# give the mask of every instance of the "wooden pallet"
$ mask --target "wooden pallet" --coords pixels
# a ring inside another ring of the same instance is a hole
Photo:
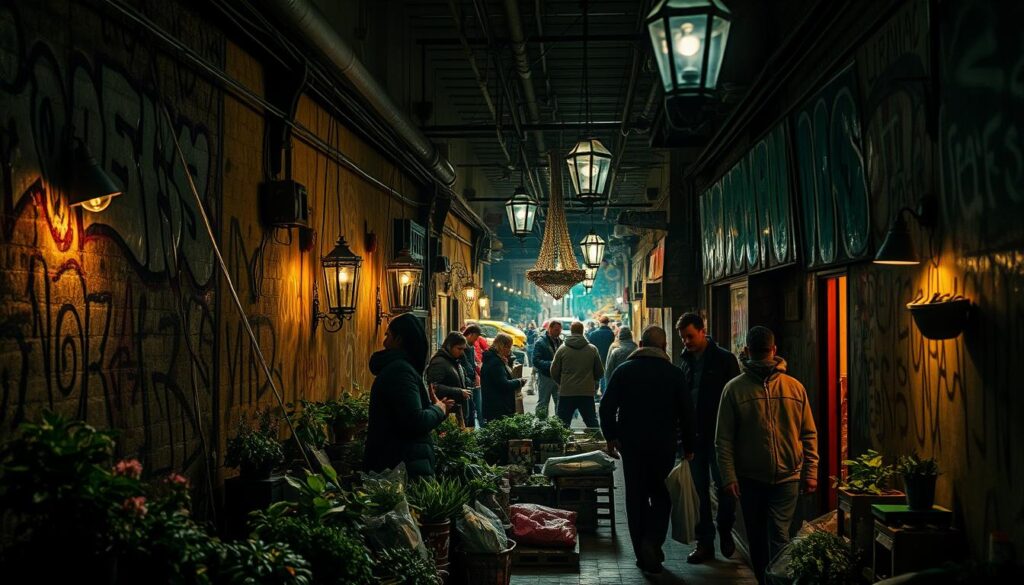
[[[559,548],[519,545],[513,550],[512,565],[519,568],[542,567],[550,567],[563,568],[578,573],[580,566],[580,555],[579,538],[572,548]]]
[[[562,477],[554,478],[557,496],[556,507],[578,512],[577,529],[582,532],[593,532],[603,525],[601,521],[605,520],[614,535],[616,531],[614,492],[614,480],[612,474],[602,475]]]

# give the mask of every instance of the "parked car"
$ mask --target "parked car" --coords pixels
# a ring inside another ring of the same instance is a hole
[[[505,333],[511,336],[513,340],[513,351],[517,349],[521,351],[525,349],[526,341],[526,334],[520,329],[502,321],[484,320],[470,320],[466,323],[474,323],[481,327],[483,336],[489,344],[493,342],[494,337],[499,333]]]

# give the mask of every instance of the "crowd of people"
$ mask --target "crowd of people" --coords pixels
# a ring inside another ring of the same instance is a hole
[[[501,332],[488,344],[475,323],[447,335],[439,350],[428,359],[428,342],[420,320],[409,314],[392,319],[384,338],[384,349],[372,355],[369,368],[376,377],[370,393],[370,417],[366,449],[366,467],[371,470],[388,469],[404,461],[411,477],[434,474],[431,431],[453,412],[468,429],[522,411],[522,393],[527,385],[539,395],[534,414],[543,420],[553,413],[569,427],[577,414],[588,427],[601,427],[611,456],[622,459],[628,529],[639,569],[649,573],[660,572],[672,503],[664,481],[679,457],[688,461],[699,499],[699,517],[694,519],[697,543],[687,560],[695,564],[714,559],[716,534],[719,552],[727,558],[736,554],[732,532],[737,504],[742,508],[753,568],[761,584],[770,558],[786,543],[799,494],[815,492],[818,462],[816,429],[806,391],[800,382],[786,374],[786,361],[777,355],[773,332],[759,325],[750,329],[740,359],[708,337],[702,316],[689,312],[680,318],[675,327],[683,346],[678,368],[667,353],[667,331],[655,325],[645,328],[637,345],[628,326],[614,326],[606,316],[587,334],[583,322],[573,322],[564,340],[561,320],[527,327],[527,359],[533,366],[533,379],[524,378],[512,355],[513,338]],[[713,494],[717,495],[717,515],[713,515]]]

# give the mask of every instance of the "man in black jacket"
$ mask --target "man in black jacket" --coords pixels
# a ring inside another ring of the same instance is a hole
[[[665,481],[674,466],[677,443],[681,438],[684,456],[690,460],[694,447],[693,406],[681,371],[673,365],[666,351],[666,332],[659,326],[649,326],[643,332],[640,345],[613,373],[600,406],[600,419],[609,454],[616,458],[621,453],[625,483],[625,497],[628,528],[639,568],[648,573],[661,573],[664,556],[662,550],[670,518],[671,502]]]
[[[697,546],[688,556],[688,563],[701,563],[714,558],[715,522],[712,518],[711,485],[712,480],[718,492],[717,528],[720,549],[724,557],[729,558],[736,552],[731,530],[735,522],[736,499],[724,493],[716,457],[714,442],[719,405],[725,384],[740,374],[738,361],[732,353],[718,346],[706,333],[703,318],[697,313],[685,313],[675,325],[684,346],[680,368],[695,408],[695,423],[696,441],[691,470],[700,501],[700,519],[696,527]]]
[[[538,372],[538,386],[539,394],[535,412],[540,419],[547,419],[549,411],[549,403],[553,398],[557,410],[559,398],[558,384],[552,379],[550,370],[556,350],[563,344],[561,339],[562,323],[557,320],[553,320],[548,323],[546,333],[535,342],[533,358],[534,366]]]
[[[610,327],[610,319],[606,316],[602,316],[599,321],[600,326],[587,335],[588,342],[597,348],[602,364],[604,366],[609,349],[615,340],[615,334]],[[605,380],[603,377],[600,382],[602,396],[606,388]]]

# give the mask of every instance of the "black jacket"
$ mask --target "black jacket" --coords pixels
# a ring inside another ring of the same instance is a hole
[[[596,347],[601,358],[602,364],[604,364],[610,347],[613,343],[615,338],[615,334],[608,325],[603,325],[590,333],[587,337],[588,342]]]
[[[410,478],[433,475],[435,459],[431,431],[445,419],[445,413],[439,408],[432,405],[420,373],[411,364],[407,353],[402,350],[385,350],[374,353],[369,362],[370,370],[376,377],[371,388],[369,410],[369,421],[366,440],[364,464],[367,470],[378,471],[394,468],[399,462],[404,462]]]
[[[429,361],[425,374],[426,382],[434,385],[436,395],[440,398],[450,398],[461,404],[465,401],[462,389],[471,387],[465,386],[465,378],[461,362],[443,349],[439,349]]]
[[[483,364],[481,370],[481,394],[483,405],[483,417],[485,421],[489,421],[516,414],[515,394],[521,387],[519,380],[513,377],[511,370],[506,362],[494,351],[489,349],[483,353]]]
[[[533,347],[533,364],[540,374],[550,378],[551,374],[550,369],[556,351],[562,344],[562,340],[559,338],[552,339],[546,332],[538,338]]]
[[[475,354],[476,354],[474,344],[468,344],[460,361],[465,379],[465,388],[472,389],[477,386],[476,378],[477,374],[476,370],[477,366]]]
[[[600,419],[602,431],[606,440],[620,440],[624,451],[657,453],[676,450],[677,440],[681,439],[684,452],[691,453],[694,449],[693,405],[681,371],[673,365],[665,352],[656,348],[640,348],[615,369],[600,404]]]
[[[697,397],[691,396],[694,373],[693,366],[696,358],[693,353],[686,350],[682,352],[680,368],[684,377],[687,393],[695,404],[695,429],[698,448],[713,448],[720,401],[724,385],[740,374],[739,364],[735,356],[729,351],[720,347],[709,337],[703,357],[704,362]]]

